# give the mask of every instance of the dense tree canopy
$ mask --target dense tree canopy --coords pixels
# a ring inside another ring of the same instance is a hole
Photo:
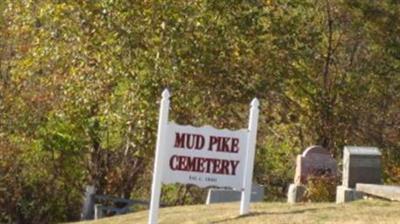
[[[50,223],[78,219],[84,186],[88,184],[95,185],[99,192],[126,197],[148,198],[155,141],[159,99],[163,88],[169,88],[173,94],[171,113],[172,119],[181,124],[209,125],[228,128],[246,127],[250,100],[256,96],[261,100],[261,107],[255,171],[256,182],[266,185],[269,200],[276,200],[284,196],[288,183],[292,180],[295,155],[309,145],[320,144],[327,148],[340,163],[343,145],[369,145],[379,147],[383,153],[385,181],[389,183],[400,183],[400,28],[400,6],[398,1],[284,0],[221,1],[215,0],[180,1],[168,0],[141,1],[107,0],[89,1],[17,0],[2,0],[0,4],[1,15],[0,28],[0,222],[35,223]],[[168,186],[163,193],[163,200],[169,203],[198,203],[203,198],[200,191],[190,186]]]

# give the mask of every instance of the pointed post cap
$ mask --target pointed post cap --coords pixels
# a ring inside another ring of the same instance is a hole
[[[170,98],[170,94],[167,88],[163,90],[165,91],[162,92],[162,97],[163,99],[167,99]]]
[[[257,107],[258,109],[259,105],[259,100],[256,98],[254,98],[251,102],[250,106],[251,105],[253,107]]]

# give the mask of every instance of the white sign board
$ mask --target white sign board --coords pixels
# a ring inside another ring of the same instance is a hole
[[[212,186],[223,187],[230,187],[238,190],[242,189],[244,166],[246,156],[245,152],[248,132],[246,129],[237,131],[225,130],[219,130],[209,126],[202,127],[182,126],[172,123],[168,124],[168,134],[165,149],[165,156],[167,163],[164,163],[162,182],[167,184],[172,183],[193,184],[202,187]]]
[[[199,127],[187,126],[182,126],[168,121],[170,97],[168,90],[164,90],[161,103],[157,137],[157,143],[153,174],[152,192],[150,205],[149,224],[156,224],[158,216],[159,202],[162,182],[166,184],[171,183],[194,184],[201,187],[213,186],[224,187],[229,187],[242,191],[240,211],[241,215],[248,213],[249,208],[252,180],[258,116],[258,100],[254,99],[251,104],[249,123],[248,129],[237,130],[217,129],[210,126]]]

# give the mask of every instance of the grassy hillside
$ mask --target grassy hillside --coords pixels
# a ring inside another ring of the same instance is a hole
[[[207,205],[185,206],[165,208],[160,210],[159,222],[165,224],[196,223],[220,223],[247,224],[266,223],[281,224],[296,223],[300,224],[311,223],[327,223],[331,224],[342,223],[352,224],[371,223],[400,223],[400,203],[372,200],[364,200],[351,203],[338,205],[333,203],[311,203],[292,205],[284,203],[260,203],[252,204],[251,214],[244,216],[239,216],[239,203],[222,204],[206,206]],[[147,223],[148,211],[144,211],[126,215],[98,220],[99,221],[80,222],[75,224],[124,224],[128,223],[143,224]]]

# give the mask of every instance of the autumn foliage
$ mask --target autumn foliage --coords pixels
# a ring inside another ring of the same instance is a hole
[[[207,124],[220,128],[241,128],[246,126],[249,103],[253,97],[258,97],[261,103],[255,172],[256,181],[267,186],[268,200],[282,200],[293,175],[295,156],[308,146],[316,144],[323,145],[340,161],[343,145],[369,145],[379,147],[383,153],[385,182],[399,184],[400,148],[400,44],[398,36],[400,32],[400,4],[395,1],[344,1],[334,0],[312,1],[273,0],[237,1],[202,0],[190,1],[123,1],[101,0],[96,1],[2,0],[0,6],[0,223],[53,223],[79,219],[84,187],[88,184],[95,185],[99,194],[111,194],[115,196],[148,199],[157,126],[158,104],[162,90],[168,87],[173,94],[171,116],[176,123],[200,125]],[[165,188],[162,200],[169,204],[202,203],[202,191],[194,187],[177,185]]]

